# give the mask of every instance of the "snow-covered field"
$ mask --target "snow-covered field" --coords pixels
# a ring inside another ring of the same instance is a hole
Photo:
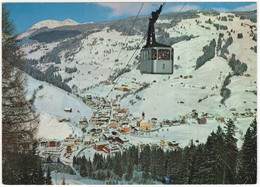
[[[77,128],[74,129],[75,125],[81,120],[85,117],[88,119],[90,118],[92,111],[81,99],[61,89],[47,83],[33,79],[32,77],[28,76],[28,98],[30,98],[35,90],[39,89],[39,90],[36,95],[35,105],[36,111],[40,116],[40,122],[38,132],[38,137],[43,137],[49,139],[58,139],[62,140],[68,136],[68,135],[73,133]],[[67,108],[71,108],[73,112],[65,112],[64,109]],[[70,122],[58,122],[62,119],[70,120]],[[39,88],[40,85],[44,88],[40,89]],[[79,133],[83,133],[80,130]]]

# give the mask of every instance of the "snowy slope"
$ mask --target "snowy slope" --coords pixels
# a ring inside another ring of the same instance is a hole
[[[47,83],[33,79],[32,77],[28,76],[28,98],[30,98],[34,91],[39,88],[40,85],[44,87],[38,91],[36,95],[35,106],[36,112],[40,114],[40,122],[38,132],[38,137],[43,137],[52,139],[54,138],[62,140],[74,132],[78,130],[75,126],[81,120],[85,117],[88,119],[90,118],[92,112],[90,108],[79,98],[61,89]],[[58,121],[62,119],[70,119],[70,122],[63,122],[61,123]],[[64,111],[65,108],[72,108],[72,112],[70,113]]]

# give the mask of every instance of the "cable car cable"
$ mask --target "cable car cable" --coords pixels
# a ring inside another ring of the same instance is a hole
[[[133,22],[131,27],[124,42],[125,46],[127,41],[127,40],[130,34],[137,19],[143,7],[144,3],[142,3],[142,4],[137,15],[136,16],[134,22]],[[124,46],[122,46],[118,55],[116,59],[118,59],[122,51],[123,47]],[[113,70],[116,63],[115,62],[110,72],[109,77],[111,74],[111,73]]]
[[[138,49],[143,42],[147,35],[147,31],[145,35],[139,44],[135,51],[129,60],[124,69],[126,69],[126,68],[132,59]],[[116,85],[122,77],[123,75],[119,77],[115,83],[110,91],[106,97],[108,97],[113,90]],[[166,3],[163,3],[162,9],[164,7]]]

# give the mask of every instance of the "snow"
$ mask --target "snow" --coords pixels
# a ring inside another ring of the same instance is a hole
[[[44,27],[53,28],[62,26],[71,25],[75,25],[80,24],[70,19],[67,19],[63,21],[51,20],[45,20],[37,23],[30,28],[30,30],[34,29],[38,29]]]
[[[59,123],[59,121],[54,116],[44,113],[40,113],[40,118],[39,116],[40,121],[37,134],[37,138],[53,139],[62,140],[69,136],[69,134],[72,134],[73,128],[66,122]]]
[[[241,23],[254,24],[248,20],[241,20],[235,17],[233,22],[229,21],[226,22],[217,20],[217,16],[205,16],[201,14],[199,18],[183,20],[174,27],[165,30],[172,37],[176,37],[184,35],[193,35],[197,37],[190,40],[177,43],[172,46],[174,49],[174,63],[180,67],[174,70],[174,74],[170,75],[160,75],[142,74],[135,68],[121,77],[116,87],[126,84],[128,88],[134,91],[142,87],[142,83],[150,83],[149,87],[140,92],[135,95],[131,94],[120,101],[120,106],[129,109],[131,114],[135,117],[141,117],[142,112],[145,112],[147,121],[154,117],[159,120],[157,121],[179,119],[182,115],[190,114],[193,109],[196,109],[199,114],[203,112],[213,114],[215,117],[234,118],[229,108],[236,108],[238,113],[244,113],[246,108],[256,109],[257,96],[247,90],[257,90],[256,84],[257,74],[257,55],[249,48],[257,45],[249,35],[250,30],[249,26],[241,26]],[[72,77],[68,84],[71,88],[74,84],[79,89],[75,92],[81,96],[89,95],[103,97],[107,96],[113,86],[100,84],[101,81],[107,80],[112,73],[110,69],[124,68],[126,64],[135,50],[123,50],[119,53],[127,37],[116,31],[106,31],[110,28],[104,28],[103,30],[92,34],[81,40],[80,48],[74,50],[73,60],[71,61],[64,57],[65,51],[59,54],[61,57],[61,64],[55,64],[55,66],[61,69],[58,73],[64,78]],[[236,58],[248,65],[248,69],[246,73],[250,74],[250,77],[242,76],[232,76],[230,84],[226,87],[231,90],[231,94],[224,105],[219,104],[222,98],[220,94],[221,88],[226,77],[232,71],[228,65],[228,61],[221,57],[216,56],[196,71],[195,68],[197,58],[203,54],[202,50],[204,46],[209,44],[214,38],[217,41],[219,33],[224,33],[224,40],[229,37],[225,30],[218,30],[212,25],[204,22],[210,18],[215,23],[223,25],[227,25],[229,30],[233,29],[237,32],[232,34],[233,42],[228,48],[231,54],[236,54]],[[36,107],[38,111],[56,118],[70,118],[72,121],[68,124],[73,126],[74,133],[83,133],[74,125],[85,116],[89,119],[91,114],[91,109],[86,106],[80,99],[65,92],[59,89],[55,89],[44,84],[44,89],[37,93]],[[209,120],[207,125],[200,125],[191,123],[174,127],[169,127],[169,134],[167,130],[159,133],[157,138],[138,137],[128,138],[134,142],[157,142],[162,138],[174,139],[179,142],[184,146],[188,144],[190,139],[205,141],[210,132],[216,129],[219,123],[214,120]],[[49,43],[46,51],[39,50],[27,55],[31,58],[38,59],[58,44],[56,43]],[[243,119],[238,119],[237,125],[244,134],[252,119],[250,118]],[[138,45],[142,38],[139,34],[135,36],[128,36],[128,46]],[[51,20],[37,24],[34,28],[39,28],[48,23],[53,28],[59,26],[60,23]],[[114,98],[118,95],[122,95],[127,92],[117,91],[113,90],[109,95],[109,100]],[[65,73],[65,67],[77,67],[78,71],[71,74]],[[34,43],[24,47],[24,51],[28,51],[40,45],[39,43]],[[63,112],[65,107],[72,108],[72,113]],[[160,20],[159,18],[158,23],[169,23],[170,20]],[[243,34],[243,38],[238,40],[237,36],[238,32]],[[39,69],[44,70],[49,64],[39,66]],[[201,27],[201,25],[210,27],[211,31]],[[90,149],[88,157],[92,157],[93,150]],[[197,19],[203,23],[197,25],[195,21]],[[136,99],[136,95],[140,96],[141,100]],[[222,13],[221,16],[225,16],[228,14]],[[74,22],[69,22],[66,24],[74,24]],[[87,154],[88,150],[81,154]],[[136,103],[130,104],[131,100]],[[189,77],[184,80],[184,76]],[[114,61],[118,58],[118,62]],[[134,64],[132,60],[130,64]]]
[[[40,121],[38,136],[49,138],[55,137],[55,132],[59,138],[62,139],[68,136],[68,134],[71,134],[71,131],[77,133],[79,136],[82,132],[78,127],[77,129],[78,122],[84,118],[90,119],[92,111],[82,100],[71,94],[61,89],[47,83],[33,79],[32,77],[28,76],[28,92],[27,97],[30,98],[35,90],[41,85],[44,87],[38,91],[36,95],[35,105],[36,111],[40,114],[40,118],[41,122]],[[57,121],[61,119],[70,119],[70,122],[64,122],[60,123]],[[64,112],[65,107],[72,108],[72,112]],[[47,132],[49,127],[49,133]]]
[[[150,143],[159,144],[161,140],[170,141],[175,141],[180,144],[181,147],[184,147],[189,144],[190,140],[193,140],[194,143],[197,139],[201,143],[206,143],[207,138],[209,134],[213,131],[216,131],[218,126],[222,127],[223,130],[225,125],[226,124],[217,122],[215,119],[207,119],[207,124],[198,124],[193,120],[188,120],[187,124],[182,124],[178,126],[168,126],[170,127],[165,126],[162,128],[158,129],[158,131],[148,133],[140,131],[138,135],[127,135],[127,137],[133,145],[148,144]],[[236,137],[238,140],[238,147],[242,147],[243,137],[253,118],[247,119],[245,119],[239,118],[237,122],[235,122],[236,128],[237,126],[236,133]],[[243,135],[241,135],[239,131],[241,131]]]
[[[88,184],[95,185],[99,185],[106,184],[103,181],[95,180],[81,177],[77,175],[73,175],[64,173],[60,173],[52,171],[51,174],[52,179],[52,183],[55,185],[61,185],[64,178],[65,180],[66,185],[79,185]]]

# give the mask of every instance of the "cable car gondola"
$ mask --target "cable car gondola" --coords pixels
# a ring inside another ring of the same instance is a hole
[[[162,44],[156,42],[154,26],[154,24],[157,20],[162,9],[162,4],[159,9],[155,12],[152,12],[152,18],[149,18],[149,23],[147,37],[147,42],[145,46],[141,49],[140,60],[140,69],[141,73],[158,74],[173,74],[173,48],[170,46]]]

